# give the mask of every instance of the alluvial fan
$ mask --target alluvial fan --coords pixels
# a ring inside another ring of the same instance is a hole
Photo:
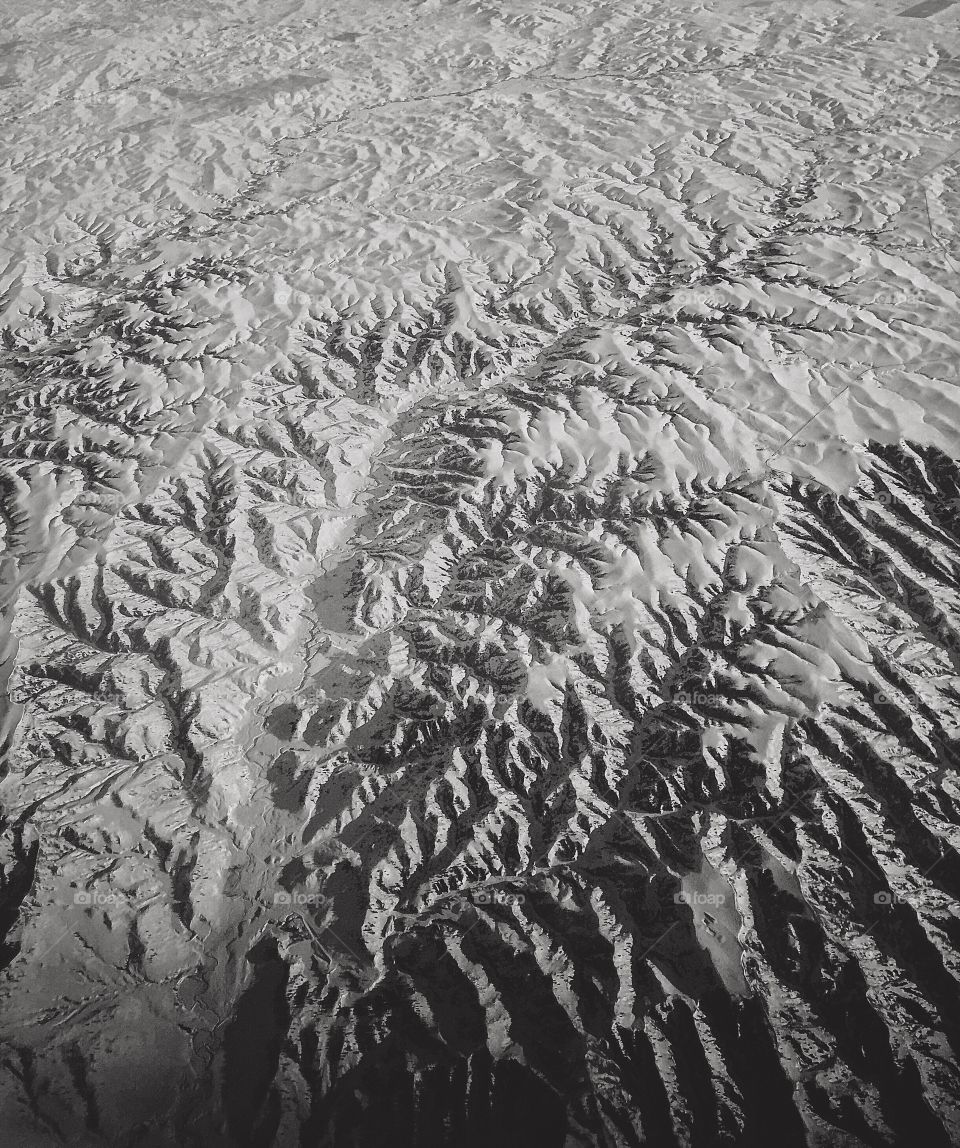
[[[376,0],[65,6],[15,1],[0,16],[0,103],[6,121],[0,302],[0,1142],[19,1148],[627,1148],[960,1146],[960,291],[960,19],[951,4],[615,3],[610,0]]]

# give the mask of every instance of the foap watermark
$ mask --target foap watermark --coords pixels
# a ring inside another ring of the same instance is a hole
[[[106,893],[89,890],[76,890],[73,895],[73,903],[78,906],[95,908],[116,905],[121,903],[123,899],[118,893]]]
[[[727,899],[727,895],[722,893],[707,893],[696,891],[680,891],[674,895],[674,903],[678,905],[684,904],[691,906],[708,906],[717,907],[724,904]]]
[[[674,693],[671,700],[677,705],[700,706],[715,706],[721,704],[724,700],[723,695],[715,693],[696,691],[679,691]]]
[[[889,291],[876,295],[872,301],[874,305],[893,306],[912,306],[929,301],[929,297],[926,293],[915,291],[906,290],[904,291]]]
[[[709,103],[715,106],[718,98],[715,92],[684,91],[682,99],[683,106],[687,106],[697,104]]]
[[[274,292],[273,298],[276,305],[281,306],[286,306],[291,304],[301,306],[305,306],[309,305],[311,298],[308,293],[300,290],[281,289]]]
[[[472,903],[478,905],[513,905],[522,904],[526,899],[523,894],[504,890],[487,888],[473,891],[469,898]]]
[[[470,908],[500,906],[509,907],[523,904],[526,899],[524,894],[505,889],[487,887],[461,892],[454,896],[444,898],[438,903],[429,907],[439,909],[443,918],[452,919],[457,917]]]
[[[104,679],[97,685],[92,694],[92,700],[99,704],[121,708],[127,706],[129,699],[126,693],[114,684]],[[162,688],[155,692],[154,696],[159,697],[165,693]]]
[[[289,907],[296,907],[307,906],[320,907],[327,903],[328,898],[324,895],[316,892],[302,891],[283,891],[274,892],[273,901],[274,906]]]
[[[903,704],[903,700],[896,697],[894,693],[867,685],[863,689],[863,695],[868,703],[872,705],[878,706],[898,704]]]
[[[926,897],[921,893],[899,893],[883,890],[873,894],[873,903],[881,907],[899,905],[909,905],[916,908],[926,902]]]

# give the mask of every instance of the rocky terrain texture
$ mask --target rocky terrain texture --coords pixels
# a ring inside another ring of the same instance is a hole
[[[960,5],[615,3],[604,0],[439,0],[12,3],[0,22],[0,736],[0,1141],[18,1148],[434,1148],[768,1148],[960,1145],[960,233]]]

